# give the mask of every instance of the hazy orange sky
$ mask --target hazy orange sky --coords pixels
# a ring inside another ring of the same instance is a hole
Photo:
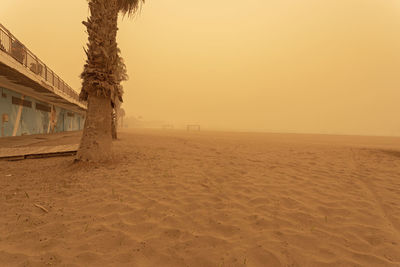
[[[248,0],[205,0],[201,1],[179,0],[148,0],[139,16],[134,19],[124,19],[120,24],[119,43],[128,68],[130,79],[125,85],[125,109],[129,115],[140,116],[147,120],[161,120],[178,125],[198,123],[207,128],[267,131],[362,134],[383,135],[400,135],[400,0]],[[75,89],[80,90],[80,74],[85,59],[83,49],[87,39],[84,27],[81,23],[88,15],[87,0],[66,1],[52,0],[0,0],[0,22],[19,38],[31,50]]]

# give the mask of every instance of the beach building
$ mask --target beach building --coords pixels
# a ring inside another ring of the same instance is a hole
[[[0,127],[0,137],[50,133],[69,131],[75,131],[83,129],[86,109],[86,102],[79,101],[78,94],[44,63],[16,38],[0,23]]]

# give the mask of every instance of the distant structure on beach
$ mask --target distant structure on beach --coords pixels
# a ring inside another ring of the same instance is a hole
[[[200,131],[200,125],[196,125],[192,124],[191,125],[187,125],[186,129],[188,130],[186,131]]]
[[[167,124],[163,121],[151,120],[146,120],[139,116],[139,117],[130,116],[125,119],[125,123],[124,126],[130,128],[139,128],[158,129],[162,128],[164,127],[162,126]]]
[[[174,126],[171,124],[164,124],[163,126],[162,124],[162,129],[174,129]]]
[[[0,23],[0,110],[1,128],[0,137],[61,132],[79,130],[83,129],[87,104],[79,100],[78,94],[36,56],[20,42]]]

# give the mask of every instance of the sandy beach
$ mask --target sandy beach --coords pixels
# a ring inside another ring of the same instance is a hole
[[[12,162],[0,161],[0,266],[189,266],[193,267],[264,266],[400,266],[400,138],[381,137],[211,132],[189,132],[174,130],[124,130],[114,145],[116,156],[112,163],[105,165],[73,164],[73,157],[25,160]],[[79,142],[79,135],[65,139],[70,143]]]

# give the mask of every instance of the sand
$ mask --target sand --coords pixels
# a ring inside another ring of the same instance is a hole
[[[72,157],[27,160],[15,162],[0,162],[0,266],[269,266],[400,266],[400,138],[277,134],[195,132],[151,130],[125,130],[114,144],[117,155],[114,162],[107,165],[93,165],[72,164]]]

